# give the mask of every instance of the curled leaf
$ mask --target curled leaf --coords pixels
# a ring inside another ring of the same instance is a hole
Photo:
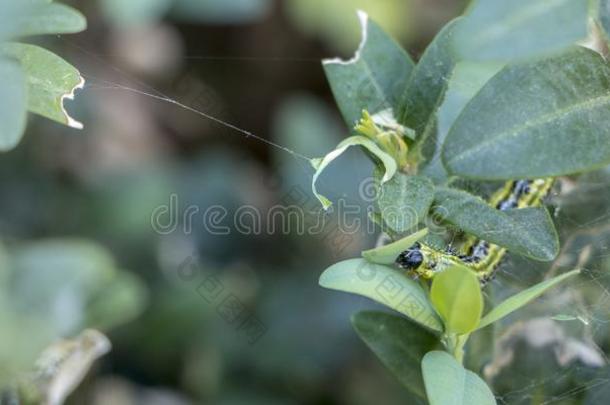
[[[311,160],[312,165],[316,171],[312,180],[312,190],[317,199],[320,201],[326,211],[332,204],[330,200],[324,196],[318,193],[316,186],[317,179],[327,166],[344,152],[351,146],[362,146],[379,159],[385,169],[385,173],[382,179],[383,184],[393,177],[397,170],[397,164],[393,158],[382,150],[371,140],[363,136],[352,136],[343,141],[332,151],[328,153],[325,157]]]

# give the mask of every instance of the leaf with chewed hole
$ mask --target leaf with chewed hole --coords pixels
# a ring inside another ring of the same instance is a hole
[[[338,59],[328,59],[323,61],[323,67],[338,105],[348,126],[352,127],[360,118],[364,109],[373,115],[382,111],[396,112],[398,104],[414,65],[413,61],[401,46],[397,43],[363,12],[358,12],[362,28],[362,38],[360,46],[352,59],[346,61]]]
[[[82,129],[82,124],[73,119],[66,111],[64,105],[65,99],[72,99],[76,90],[84,87],[84,80],[77,69],[58,56],[38,46],[18,43],[10,43],[0,46],[0,52],[16,59],[21,63],[26,75],[28,94],[28,109],[32,112],[76,129]]]

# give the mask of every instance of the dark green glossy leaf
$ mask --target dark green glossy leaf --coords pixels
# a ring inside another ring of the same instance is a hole
[[[447,78],[451,76],[457,59],[451,47],[451,38],[454,30],[460,20],[456,19],[450,23],[439,33],[428,47],[415,68],[403,95],[402,108],[400,112],[401,123],[415,130],[420,143],[429,140],[433,143],[436,129],[436,112],[443,100],[448,82]]]
[[[418,224],[424,220],[434,199],[434,186],[432,182],[429,178],[421,176],[410,176],[399,172],[390,180],[380,186],[380,192],[377,201],[379,210],[385,223],[390,229],[396,233],[401,234],[413,229]]]
[[[425,354],[439,347],[439,338],[411,321],[403,317],[376,311],[365,311],[355,314],[352,318],[352,325],[360,337],[382,362],[408,390],[421,397],[425,398],[425,390],[420,365]]]
[[[391,267],[378,264],[371,263],[363,259],[351,259],[334,264],[326,269],[320,278],[319,283],[322,287],[356,294],[372,299],[407,316],[421,325],[437,331],[442,331],[442,325],[429,300],[426,293],[419,284],[404,274]]]
[[[587,171],[608,165],[610,161],[610,122],[607,118],[610,113],[610,68],[599,54],[584,48],[574,48],[569,52],[537,62],[508,66],[490,80],[467,106],[454,124],[444,144],[442,157],[445,167],[450,173],[464,177],[493,180],[523,178],[550,177]]]
[[[389,109],[396,111],[397,106],[413,67],[413,62],[406,52],[375,23],[363,12],[359,12],[359,16],[362,26],[362,41],[359,48],[353,58],[347,61],[336,59],[324,60],[323,65],[334,95],[345,120],[350,127],[354,126],[361,116],[364,109],[373,114]]]
[[[464,231],[492,243],[502,246],[514,253],[541,261],[551,261],[557,256],[559,249],[558,237],[552,220],[547,210],[543,207],[516,209],[504,211],[500,211],[488,205],[488,203],[480,198],[461,190],[439,187],[436,192],[433,212],[444,221],[458,227]]]
[[[587,36],[588,8],[588,0],[478,0],[472,4],[464,21],[455,32],[454,41],[457,52],[465,59],[476,61],[505,60],[528,57],[562,50]]]
[[[422,174],[430,177],[438,183],[441,183],[447,180],[448,174],[443,166],[441,156],[442,146],[451,127],[468,102],[474,97],[487,81],[497,73],[503,67],[503,63],[482,63],[460,62],[455,65],[443,102],[438,111],[438,125],[432,146],[434,147],[434,153],[424,165],[421,169]]]

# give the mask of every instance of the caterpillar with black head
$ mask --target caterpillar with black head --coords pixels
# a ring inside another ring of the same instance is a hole
[[[476,272],[482,284],[485,284],[493,278],[496,269],[507,252],[505,248],[470,236],[462,246],[459,252],[455,252],[450,249],[446,252],[442,252],[422,243],[417,243],[399,255],[396,261],[397,266],[416,276],[431,279],[436,274],[443,271],[452,265],[461,264],[471,268]],[[549,193],[554,183],[554,178],[509,181],[493,195],[489,201],[490,205],[502,211],[537,206],[541,205],[545,196]]]

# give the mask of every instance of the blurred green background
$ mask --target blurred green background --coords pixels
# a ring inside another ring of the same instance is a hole
[[[230,233],[216,236],[204,227],[203,212],[210,207],[223,206],[231,213],[245,205],[264,212],[287,201],[318,209],[310,192],[312,170],[299,158],[158,98],[171,98],[307,156],[322,156],[349,133],[334,104],[319,61],[326,57],[350,57],[360,40],[356,9],[364,9],[417,57],[444,23],[463,12],[463,0],[84,0],[68,2],[88,16],[89,29],[81,34],[39,40],[80,69],[88,84],[68,107],[86,126],[81,133],[32,116],[24,140],[17,149],[0,157],[0,233],[4,242],[0,263],[11,271],[1,285],[0,380],[17,370],[26,370],[54,336],[73,336],[88,326],[103,330],[114,346],[68,401],[75,404],[405,404],[405,392],[351,330],[349,315],[375,305],[361,298],[322,290],[316,280],[323,269],[337,260],[352,257],[375,243],[376,233],[363,231],[345,238],[333,231],[333,215],[320,235],[268,232],[253,235],[241,234],[229,220]],[[537,395],[552,393],[559,403],[597,403],[610,395],[608,370],[598,365],[610,350],[607,278],[607,218],[610,172],[604,170],[582,178],[557,199],[556,217],[566,244],[562,265],[583,260],[597,273],[582,288],[584,297],[601,296],[602,301],[584,302],[561,295],[534,308],[530,317],[570,313],[588,322],[571,321],[563,334],[579,337],[582,346],[570,346],[577,354],[561,365],[555,344],[566,350],[566,339],[557,338],[538,348],[518,333],[508,362],[495,364],[494,388],[504,403],[533,403]],[[362,202],[362,181],[370,176],[372,166],[358,151],[350,151],[326,173],[319,186],[333,200],[341,197],[362,207],[361,221],[366,219],[366,201]],[[488,294],[503,296],[553,270],[511,257],[504,273]],[[253,323],[245,327],[225,313],[228,296]],[[162,233],[150,220],[156,218],[165,226]],[[175,202],[176,214],[162,211]],[[590,257],[581,259],[586,247]],[[183,215],[198,209],[192,217]]]

